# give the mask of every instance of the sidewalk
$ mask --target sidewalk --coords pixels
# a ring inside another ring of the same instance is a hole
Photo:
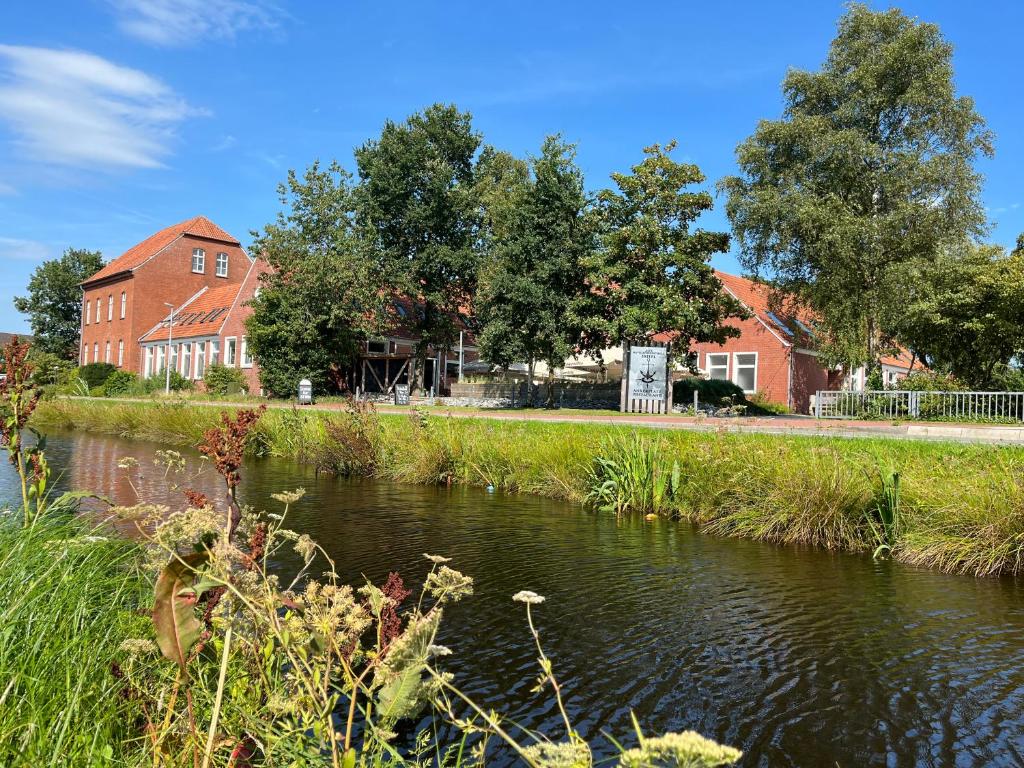
[[[755,417],[697,417],[677,415],[623,414],[604,412],[549,410],[488,410],[438,406],[424,406],[428,413],[456,418],[643,426],[651,428],[702,431],[853,438],[881,438],[1003,444],[1024,444],[1024,425],[1002,425],[926,422],[895,422],[842,420],[838,419],[817,420],[813,417],[792,415]],[[196,407],[233,408],[254,407],[255,402],[203,401],[187,401]],[[87,398],[71,396],[73,400],[94,400],[101,403],[152,403],[160,401],[135,398]],[[408,414],[412,408],[392,405],[377,405],[377,412],[384,414]],[[342,402],[300,406],[304,409],[335,411],[344,409]],[[294,404],[283,402],[266,402],[269,408],[292,408]]]

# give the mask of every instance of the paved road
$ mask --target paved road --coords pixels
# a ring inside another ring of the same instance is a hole
[[[663,429],[821,436],[851,438],[886,438],[1005,444],[1024,444],[1024,425],[957,424],[926,422],[894,422],[838,420],[820,420],[805,416],[729,417],[698,417],[674,415],[616,414],[601,412],[566,411],[480,410],[435,406],[429,409],[431,413],[447,415],[456,418],[632,425]],[[253,407],[253,402],[217,402],[196,400],[189,403],[201,407]],[[379,413],[408,414],[410,408],[379,404],[377,409]],[[302,407],[317,410],[340,410],[345,407],[338,402]],[[102,398],[101,402],[130,402],[153,403],[153,400],[126,398]],[[270,408],[292,408],[290,403],[267,403]],[[72,397],[68,399],[94,399]]]

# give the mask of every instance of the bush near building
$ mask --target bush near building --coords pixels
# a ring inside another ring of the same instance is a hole
[[[206,370],[204,376],[204,383],[206,391],[211,394],[224,395],[248,392],[248,385],[243,371],[237,368],[229,367],[219,364],[211,364]]]
[[[101,387],[105,384],[107,380],[117,369],[113,364],[107,363],[91,363],[81,366],[78,370],[78,378],[82,379],[90,390],[97,387]]]

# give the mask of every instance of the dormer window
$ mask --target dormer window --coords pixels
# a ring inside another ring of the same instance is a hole
[[[192,272],[201,274],[205,272],[205,251],[200,248],[194,248],[192,255]]]
[[[228,254],[225,252],[219,252],[216,257],[216,271],[215,273],[217,277],[228,277]]]

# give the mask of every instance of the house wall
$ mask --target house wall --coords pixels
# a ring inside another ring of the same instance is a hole
[[[729,339],[723,344],[702,343],[693,345],[690,351],[698,353],[698,365],[701,370],[707,372],[707,353],[730,353],[729,364],[729,379],[735,380],[734,353],[757,352],[757,365],[756,391],[760,392],[770,401],[789,405],[789,383],[790,371],[789,348],[754,317],[743,320],[731,320],[728,324],[740,330],[740,336]]]
[[[93,362],[93,345],[98,344],[99,360],[103,362],[105,343],[111,342],[111,362],[117,364],[117,343],[123,339],[125,346],[124,369],[141,374],[143,362],[139,338],[164,319],[169,311],[164,301],[178,306],[205,286],[213,287],[243,281],[251,263],[241,247],[184,234],[126,276],[113,281],[84,286],[83,300],[92,304],[91,323],[83,325],[82,346],[89,345],[88,362]],[[194,273],[191,268],[192,252],[195,247],[203,248],[206,254],[204,274]],[[215,273],[216,255],[219,251],[228,253],[228,273],[226,277],[217,277]],[[106,321],[106,300],[111,293],[114,297],[114,320]],[[125,320],[120,320],[120,295],[122,290],[127,293],[127,308]],[[96,323],[95,298],[101,298],[101,319]]]
[[[256,394],[261,391],[261,385],[258,366],[254,359],[250,367],[242,367],[242,343],[246,336],[245,321],[253,314],[249,304],[259,286],[259,277],[269,268],[265,261],[259,260],[254,262],[243,279],[241,288],[235,303],[228,313],[220,333],[220,362],[226,365],[227,338],[236,338],[236,353],[233,367],[241,369],[246,379],[250,393]]]
[[[795,413],[809,414],[811,398],[817,391],[830,389],[833,382],[828,371],[820,364],[819,360],[815,355],[798,351],[793,351],[793,367],[792,408]]]

